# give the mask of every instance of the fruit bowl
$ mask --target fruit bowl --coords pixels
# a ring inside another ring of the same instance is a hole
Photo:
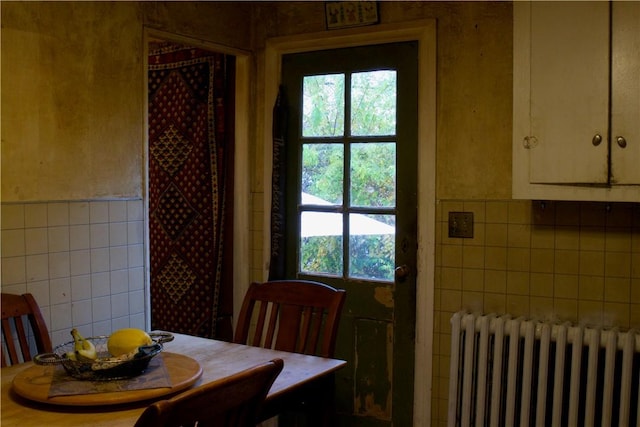
[[[127,379],[143,374],[152,358],[163,350],[163,344],[173,340],[173,335],[166,332],[152,332],[148,334],[153,341],[151,345],[140,346],[132,357],[125,360],[112,357],[107,348],[108,336],[100,336],[85,338],[95,346],[98,357],[94,360],[73,360],[68,357],[68,353],[74,350],[75,342],[71,341],[55,347],[52,353],[37,354],[34,358],[34,363],[41,365],[56,365],[61,364],[69,375],[76,379],[96,381]]]

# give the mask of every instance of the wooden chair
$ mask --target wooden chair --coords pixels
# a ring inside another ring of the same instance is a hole
[[[335,288],[319,282],[300,280],[280,280],[251,284],[245,296],[239,315],[234,342],[273,349],[327,357],[334,357],[335,344],[340,317],[346,294],[345,290]],[[258,306],[255,329],[249,337],[256,304]]]
[[[7,366],[7,362],[12,365],[32,360],[32,356],[29,345],[29,339],[27,330],[24,325],[23,316],[27,316],[35,341],[37,353],[41,353],[52,352],[52,346],[47,327],[39,307],[32,295],[28,293],[21,295],[3,293],[0,295],[1,301],[1,310],[2,338],[5,345],[7,354],[6,357],[4,348],[1,353],[1,367]],[[19,346],[18,349],[15,344],[16,337],[18,342]]]
[[[256,425],[259,412],[271,386],[283,368],[284,363],[282,359],[274,359],[269,362],[253,367],[234,375],[217,381],[211,382],[179,394],[171,399],[158,401],[147,407],[136,422],[135,427],[211,426],[220,427],[252,427]]]

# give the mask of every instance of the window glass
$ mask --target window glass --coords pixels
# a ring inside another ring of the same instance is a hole
[[[300,272],[312,274],[322,274],[340,277],[343,273],[343,234],[342,215],[335,213],[305,211],[301,213],[300,256]]]
[[[373,71],[356,73],[352,74],[351,89],[351,135],[358,136],[368,135],[372,136],[383,135],[395,135],[396,131],[396,70],[379,70]]]
[[[344,98],[344,93],[345,79],[344,74],[327,74],[329,75],[308,76],[304,77],[303,84],[303,104],[302,137],[323,137],[340,136],[344,135],[344,113],[345,109]]]
[[[350,206],[367,207],[394,207],[396,198],[396,143],[356,143],[351,145],[350,190]]]
[[[349,214],[349,277],[392,281],[394,277],[395,261],[395,215]]]
[[[301,188],[302,192],[302,204],[339,205],[343,205],[344,159],[344,151],[343,144],[303,144]]]

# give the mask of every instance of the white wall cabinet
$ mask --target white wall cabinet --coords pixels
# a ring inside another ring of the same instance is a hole
[[[530,199],[624,201],[640,201],[640,2],[514,2],[513,198]]]

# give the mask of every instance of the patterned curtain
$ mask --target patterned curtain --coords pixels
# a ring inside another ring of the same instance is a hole
[[[232,230],[233,160],[233,104],[235,62],[233,57],[186,46],[167,43],[158,43],[150,46],[148,77],[149,85],[149,193],[151,328],[220,339],[231,339],[232,291],[231,270],[233,249],[231,235],[227,230]]]

